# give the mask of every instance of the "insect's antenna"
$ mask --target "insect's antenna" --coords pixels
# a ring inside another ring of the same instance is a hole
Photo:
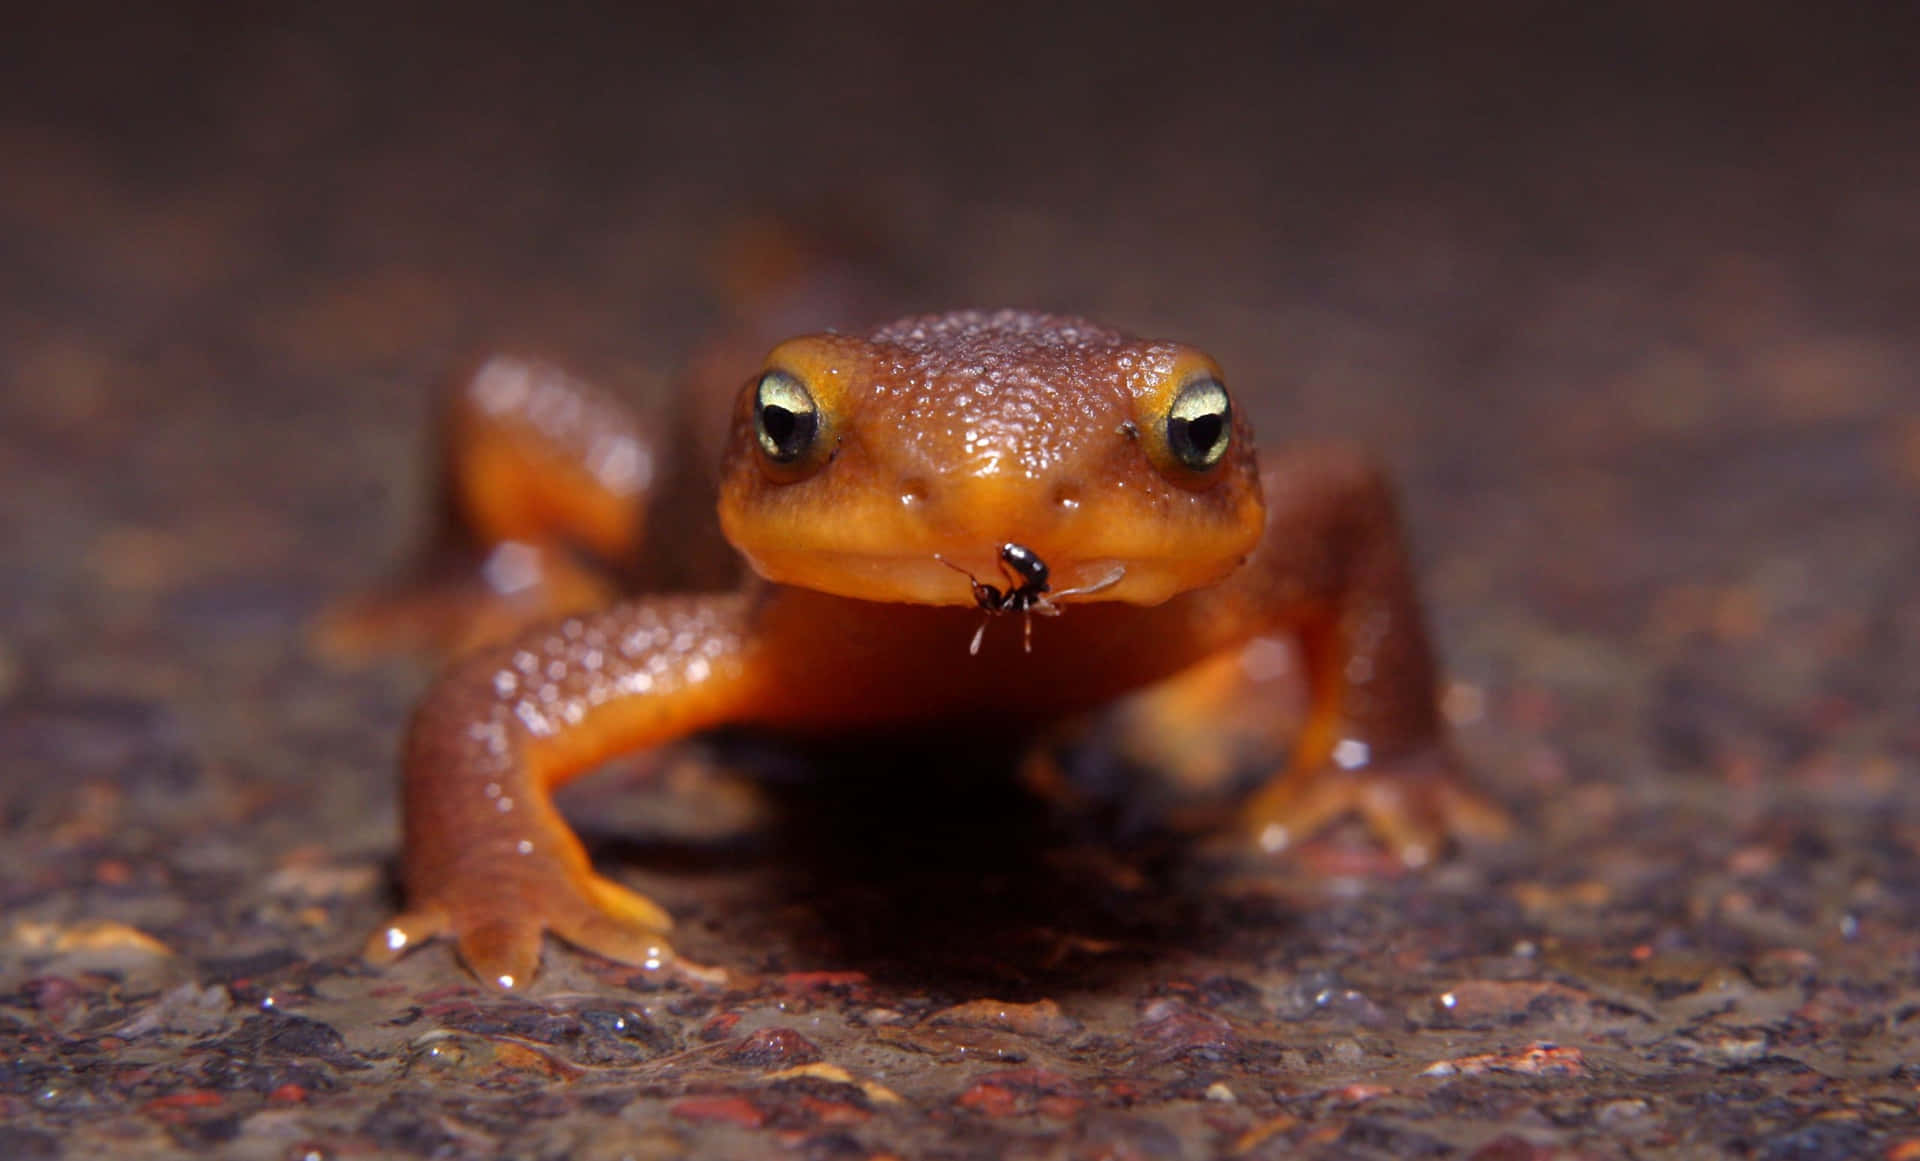
[[[983,583],[969,570],[947,559],[941,553],[933,553],[933,559],[966,577],[970,584],[972,592],[977,604],[988,609],[990,600],[997,595],[997,591],[991,586]]]
[[[982,605],[983,615],[969,645],[969,656],[977,656],[981,647],[985,631],[991,615],[982,599],[983,590],[988,589],[977,577],[968,570],[946,559],[942,554],[934,553],[932,558],[966,577],[969,581],[977,604]]]
[[[968,570],[948,559],[942,554],[937,552],[932,555],[934,560],[965,576],[976,586],[980,584],[977,577]]]

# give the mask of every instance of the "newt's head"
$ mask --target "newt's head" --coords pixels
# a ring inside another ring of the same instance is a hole
[[[1044,563],[1055,590],[1090,589],[1084,598],[1150,604],[1221,579],[1244,559],[1258,541],[1265,515],[1249,430],[1212,359],[1190,346],[1139,340],[1077,318],[1007,311],[955,313],[907,318],[861,337],[826,334],[794,339],[777,347],[737,401],[719,508],[726,535],[760,574],[774,581],[860,599],[942,605],[975,605],[976,594],[956,568],[985,578],[999,575],[1005,545],[1020,546]]]

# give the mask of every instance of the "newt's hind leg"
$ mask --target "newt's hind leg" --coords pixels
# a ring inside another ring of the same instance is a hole
[[[616,576],[633,563],[642,539],[656,456],[638,421],[620,401],[546,362],[496,355],[452,383],[443,404],[438,527],[419,561],[398,579],[348,601],[325,616],[315,632],[322,651],[350,658],[393,649],[457,654],[510,636],[532,623],[607,605],[617,593]]]

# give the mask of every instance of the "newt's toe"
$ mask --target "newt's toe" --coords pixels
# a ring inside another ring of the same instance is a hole
[[[483,983],[507,991],[525,987],[537,974],[544,931],[538,922],[498,919],[465,929],[457,937],[458,954],[471,973]]]
[[[1242,810],[1242,827],[1256,845],[1268,853],[1283,851],[1344,817],[1355,816],[1404,864],[1417,867],[1431,861],[1454,839],[1489,840],[1502,837],[1511,826],[1504,811],[1465,786],[1453,760],[1443,753],[1433,753],[1359,769],[1296,770],[1287,772],[1256,794]]]
[[[665,910],[648,898],[600,875],[591,875],[586,881],[585,886],[593,901],[607,920],[649,932],[656,936],[671,929],[673,924],[672,918]]]
[[[429,908],[402,913],[392,918],[367,940],[362,953],[364,959],[378,965],[390,964],[416,947],[448,933],[451,927],[448,915],[439,908]]]
[[[674,954],[663,933],[672,924],[669,916],[649,899],[596,876],[591,884],[597,909],[577,909],[552,921],[549,929],[558,937],[575,946],[618,963],[655,969],[672,960]]]

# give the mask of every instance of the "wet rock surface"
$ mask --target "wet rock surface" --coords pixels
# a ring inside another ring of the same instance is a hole
[[[0,53],[0,372],[0,1156],[1197,1158],[1920,1157],[1920,531],[1919,104],[1907,73],[1911,28],[1730,7],[1629,8],[1560,30],[1494,11],[1463,19],[1304,9],[1201,35],[1168,13],[919,27],[902,14],[713,9],[637,25],[611,11],[525,19],[342,5],[273,21],[191,10],[32,18]],[[1044,800],[975,762],[884,754],[856,769],[740,770],[690,751],[643,779],[607,776],[564,796],[603,869],[668,906],[696,975],[618,967],[555,945],[527,996],[480,991],[440,946],[374,972],[355,953],[394,902],[394,747],[423,670],[330,667],[306,643],[312,616],[398,559],[423,519],[429,387],[462,351],[525,344],[657,405],[686,353],[721,322],[715,242],[752,213],[828,207],[866,224],[921,275],[909,308],[992,302],[1069,309],[1213,350],[1248,402],[1264,445],[1335,434],[1371,443],[1398,468],[1451,681],[1445,705],[1482,785],[1520,821],[1514,838],[1407,873],[1346,831],[1268,861],[1179,823],[1235,793],[1081,761],[1071,800]]]

